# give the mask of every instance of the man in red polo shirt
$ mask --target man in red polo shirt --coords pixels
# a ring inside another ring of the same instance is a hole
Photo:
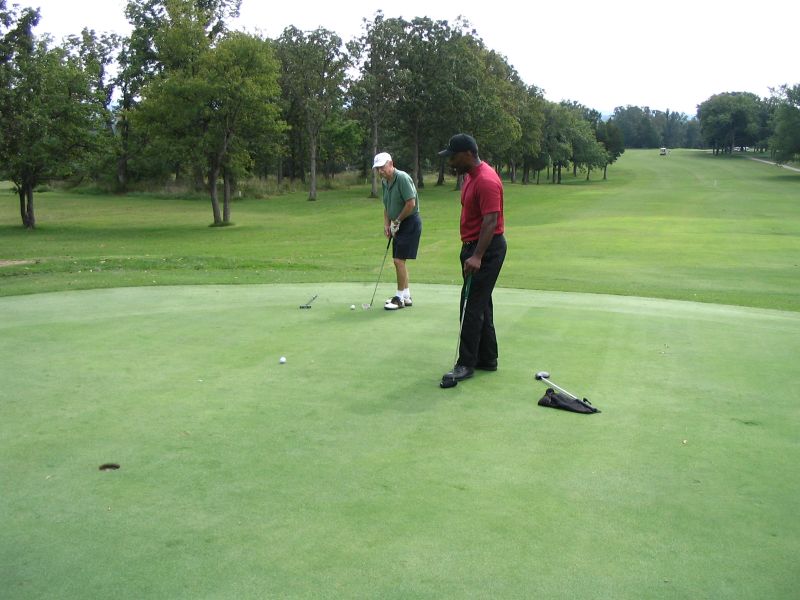
[[[443,376],[458,381],[473,377],[474,370],[497,371],[498,350],[493,318],[492,293],[504,261],[506,253],[506,241],[504,235],[503,198],[502,182],[493,168],[479,158],[477,144],[474,138],[463,133],[452,136],[447,147],[438,155],[449,157],[449,166],[464,177],[461,193],[462,206],[460,228],[462,247],[460,258],[465,285],[462,287],[460,316],[466,299],[467,305],[462,324],[458,358],[452,371]],[[466,280],[470,275],[469,298],[465,299]]]

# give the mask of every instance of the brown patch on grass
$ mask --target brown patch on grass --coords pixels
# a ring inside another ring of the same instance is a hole
[[[0,267],[14,266],[31,264],[35,264],[36,261],[32,260],[8,260],[0,259]]]

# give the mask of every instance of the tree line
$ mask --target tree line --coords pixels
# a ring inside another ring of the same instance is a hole
[[[573,101],[550,102],[538,87],[525,83],[505,57],[487,47],[466,19],[386,18],[380,10],[364,22],[360,36],[348,42],[323,27],[306,32],[289,25],[276,40],[231,29],[227,25],[238,16],[241,0],[128,0],[124,10],[132,29],[128,37],[85,29],[56,44],[50,36],[34,34],[40,12],[0,1],[0,177],[12,181],[19,198],[22,224],[35,228],[34,189],[48,180],[95,181],[123,194],[134,185],[181,180],[209,193],[214,225],[230,224],[231,199],[239,182],[249,178],[299,179],[309,185],[309,201],[317,198],[318,181],[353,166],[367,174],[373,154],[388,148],[422,188],[425,174],[436,173],[436,184],[444,183],[445,165],[436,155],[455,131],[468,131],[480,141],[482,157],[507,170],[510,181],[539,182],[543,171],[553,183],[560,183],[563,169],[587,173],[606,170],[629,147],[710,147],[723,152],[739,146],[770,146],[781,161],[798,155],[798,88],[785,88],[766,101],[749,94],[719,94],[701,103],[697,117],[630,106],[617,108],[607,120],[597,111]],[[372,194],[377,195],[377,179],[372,175]]]

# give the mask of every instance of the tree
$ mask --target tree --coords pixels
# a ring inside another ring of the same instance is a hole
[[[343,48],[341,37],[323,27],[306,33],[292,26],[285,29],[278,41],[278,53],[281,63],[281,87],[289,103],[297,109],[293,116],[299,120],[292,124],[305,129],[308,144],[310,173],[310,190],[308,200],[317,200],[317,157],[319,149],[321,131],[337,108],[341,106],[344,93],[344,81],[350,61]]]
[[[663,115],[662,141],[664,146],[671,148],[679,147],[685,145],[685,134],[686,124],[688,120],[688,116],[683,113],[678,113],[672,112],[668,109]]]
[[[349,95],[355,112],[365,123],[370,133],[371,150],[369,160],[381,150],[381,133],[384,125],[394,114],[399,94],[397,73],[399,62],[399,53],[403,46],[407,22],[401,19],[386,19],[379,10],[373,21],[363,20],[364,32],[361,37],[348,44],[348,49],[359,70],[359,78],[350,85]],[[370,197],[377,197],[378,187],[378,177],[376,172],[372,171]]]
[[[169,156],[171,161],[189,160],[191,164],[202,165],[207,178],[212,208],[213,224],[217,226],[230,224],[230,201],[235,177],[250,168],[252,160],[249,150],[257,139],[278,135],[282,128],[279,113],[278,65],[269,42],[240,32],[223,37],[215,46],[200,54],[190,70],[169,71],[160,75],[144,91],[144,99],[137,111],[135,123],[150,133],[149,138],[159,144],[158,153],[162,156]],[[225,180],[222,211],[218,199],[218,183],[221,176]]]
[[[607,162],[603,165],[604,173],[603,180],[607,179],[607,168],[609,164],[613,164],[625,150],[625,145],[622,132],[616,125],[611,118],[608,122],[599,122],[596,134],[597,139],[605,148],[607,155]]]
[[[684,147],[689,148],[703,148],[703,143],[699,122],[695,116],[687,122],[684,143]]]
[[[35,228],[34,189],[43,180],[72,175],[86,156],[97,151],[105,131],[105,118],[102,104],[92,92],[92,79],[82,68],[81,62],[64,47],[49,48],[49,37],[37,39],[32,30],[39,20],[39,12],[29,9],[7,11],[4,2],[0,6],[0,22],[3,28],[0,44],[0,77],[3,85],[0,96],[0,176],[12,181],[19,196],[22,224],[29,229]]]
[[[770,141],[771,148],[776,161],[782,163],[800,159],[800,84],[790,87],[786,85],[781,86],[775,95],[778,101],[774,116],[774,133]]]
[[[552,178],[554,183],[561,183],[561,169],[568,164],[573,151],[570,141],[573,119],[570,109],[558,104],[547,102],[545,106],[545,117],[543,133],[543,152],[546,153],[553,168]]]
[[[736,146],[751,146],[758,138],[758,111],[760,100],[756,95],[746,92],[728,92],[712,96],[701,104],[698,108],[698,118],[703,136],[716,155],[723,152],[731,153]]]
[[[662,145],[662,137],[663,125],[657,128],[654,121],[656,113],[648,108],[648,107],[629,106],[623,107],[618,107],[614,109],[613,120],[622,133],[627,148],[656,148]]]
[[[125,9],[125,15],[132,27],[131,35],[122,39],[117,57],[118,69],[115,84],[119,97],[115,111],[115,131],[117,135],[116,177],[118,188],[123,191],[128,187],[131,164],[139,168],[139,177],[149,175],[159,161],[148,161],[143,154],[148,143],[143,134],[131,128],[131,116],[136,109],[141,99],[142,90],[158,75],[169,69],[176,70],[190,68],[190,63],[204,47],[209,47],[227,31],[227,20],[238,16],[242,0],[128,0]],[[199,36],[192,34],[192,40],[177,33],[175,21],[190,13],[194,15],[193,32],[202,32]],[[151,147],[147,155],[154,157]]]
[[[587,168],[587,181],[592,168],[604,166],[609,161],[603,145],[599,143],[597,136],[597,129],[601,121],[601,113],[595,109],[591,109],[574,101],[562,101],[561,105],[572,113],[572,126],[569,133],[572,150],[571,160],[573,168],[573,175],[577,176],[577,168]]]
[[[603,145],[598,141],[597,130],[602,121],[600,112],[575,102],[569,104],[562,102],[562,105],[570,111],[571,125],[568,131],[572,153],[570,159],[573,169],[573,175],[577,176],[578,168],[586,169],[586,179],[589,180],[591,170],[596,167],[602,167],[608,163],[608,155]]]
[[[418,188],[424,187],[422,172],[422,156],[434,152],[433,143],[440,150],[442,143],[440,129],[443,119],[451,117],[458,108],[466,110],[470,104],[460,100],[462,88],[455,81],[459,71],[465,71],[454,53],[456,43],[462,36],[454,32],[447,22],[417,17],[408,24],[405,41],[398,59],[398,78],[399,90],[396,112],[399,132],[410,150],[412,176]],[[452,134],[452,130],[444,141]]]
[[[529,175],[531,168],[538,173],[541,169],[547,166],[547,161],[542,159],[543,131],[545,115],[545,102],[541,90],[532,85],[526,89],[527,94],[525,102],[520,115],[521,135],[519,146],[523,164],[523,184],[529,183]]]
[[[479,49],[479,55],[482,64],[477,73],[479,81],[477,90],[473,97],[472,104],[475,123],[472,129],[481,141],[481,154],[497,167],[507,163],[510,167],[512,183],[516,181],[516,166],[522,159],[522,149],[520,145],[523,135],[521,123],[522,115],[529,100],[526,89],[514,68],[509,65],[505,57],[493,51],[487,51],[481,42]],[[537,141],[534,137],[528,137],[527,144],[535,146]],[[530,113],[526,116],[534,119],[530,124],[535,127],[536,115]],[[531,136],[535,136],[537,131],[531,130]]]
[[[79,36],[69,35],[64,46],[73,58],[77,61],[82,71],[87,75],[89,82],[89,91],[95,102],[102,107],[105,133],[100,137],[103,144],[98,156],[91,156],[92,160],[86,163],[84,173],[94,180],[99,180],[115,168],[111,161],[116,159],[115,121],[113,111],[113,105],[116,88],[116,82],[111,73],[115,56],[120,47],[121,39],[117,34],[98,34],[93,30],[84,28]]]

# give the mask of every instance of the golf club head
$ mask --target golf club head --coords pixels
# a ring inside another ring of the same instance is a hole
[[[300,309],[310,309],[311,305],[318,296],[316,293],[312,298],[311,298],[304,304],[299,306]]]
[[[371,309],[372,308],[371,304],[367,303],[363,303],[362,305],[362,309],[367,310]]]
[[[549,379],[550,375],[549,372],[545,371],[540,371],[535,374],[535,379],[538,380]]]
[[[454,376],[450,376],[444,375],[439,385],[442,388],[450,388],[455,387],[458,383]]]

